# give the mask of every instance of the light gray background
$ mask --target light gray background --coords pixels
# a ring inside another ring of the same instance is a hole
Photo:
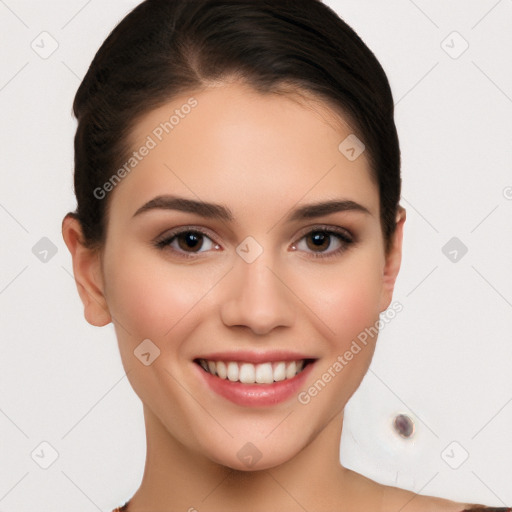
[[[510,364],[512,356],[512,157],[510,152],[512,129],[512,1],[374,0],[334,0],[326,2],[350,24],[376,54],[388,75],[396,102],[396,120],[402,147],[403,203],[407,210],[403,263],[394,298],[405,308],[382,330],[370,371],[348,405],[340,456],[343,464],[378,481],[430,495],[497,506],[512,505],[512,403]],[[145,440],[141,403],[130,387],[123,370],[112,325],[100,329],[87,325],[72,275],[71,259],[60,233],[62,216],[76,206],[72,190],[74,120],[70,114],[73,96],[96,51],[115,24],[139,2],[132,0],[50,0],[43,1],[0,0],[0,107],[0,224],[2,237],[0,271],[0,510],[6,512],[78,510],[86,512],[109,511],[133,495],[141,479],[145,454]],[[392,429],[392,419],[403,412],[416,421],[413,439],[402,439]],[[43,263],[31,249],[46,236],[58,251]],[[454,262],[441,249],[455,236],[469,251]],[[51,49],[52,39],[59,43],[55,53],[43,59],[40,53]],[[51,463],[53,449],[59,456],[46,470],[40,466]]]

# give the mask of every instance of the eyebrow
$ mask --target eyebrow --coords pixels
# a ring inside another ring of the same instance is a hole
[[[174,210],[191,213],[198,215],[205,218],[217,219],[230,222],[234,220],[233,214],[228,207],[218,204],[190,199],[171,195],[161,195],[152,199],[137,209],[133,216],[134,217],[151,210]],[[349,211],[361,212],[367,214],[372,215],[370,211],[364,206],[351,200],[329,200],[302,206],[294,210],[285,218],[289,222],[314,218],[338,212]]]

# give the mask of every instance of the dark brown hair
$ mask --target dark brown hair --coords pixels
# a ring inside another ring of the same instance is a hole
[[[317,0],[146,0],[131,11],[112,31],[97,52],[75,96],[73,110],[78,122],[74,143],[75,156],[74,183],[78,209],[70,214],[80,221],[84,237],[82,241],[88,247],[101,247],[105,241],[108,212],[112,192],[104,199],[98,199],[94,191],[106,183],[133,150],[130,146],[130,134],[141,116],[183,94],[203,89],[213,82],[238,77],[260,93],[291,91],[312,95],[323,101],[348,122],[355,135],[365,144],[371,175],[379,189],[381,224],[387,252],[394,233],[401,186],[399,141],[394,121],[394,105],[390,86],[385,73],[375,56],[356,33],[329,7]]]

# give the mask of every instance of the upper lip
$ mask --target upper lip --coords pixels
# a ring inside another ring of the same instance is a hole
[[[281,350],[282,351],[268,351],[264,352],[248,351],[232,351],[218,352],[206,354],[194,358],[214,361],[222,361],[245,362],[256,364],[268,362],[295,361],[310,359],[308,360],[316,359],[310,355]]]

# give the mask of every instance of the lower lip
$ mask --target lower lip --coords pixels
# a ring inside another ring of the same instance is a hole
[[[292,378],[270,384],[244,384],[240,382],[233,382],[213,375],[203,370],[198,364],[194,363],[200,374],[212,391],[236,404],[247,407],[262,407],[274,405],[285,401],[297,393],[305,381],[312,369],[314,362],[311,362],[299,373]]]

